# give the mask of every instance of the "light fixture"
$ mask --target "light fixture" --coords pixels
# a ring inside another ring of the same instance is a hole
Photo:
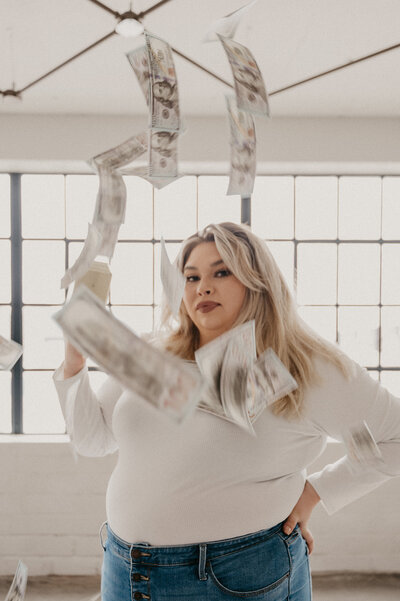
[[[120,35],[124,37],[136,37],[143,33],[144,29],[143,24],[138,21],[136,17],[137,15],[131,10],[128,11],[120,15],[120,20],[116,26],[115,31]]]
[[[14,105],[19,103],[22,99],[21,95],[16,91],[13,89],[9,89],[1,92],[1,93],[3,97],[3,103],[5,104]]]

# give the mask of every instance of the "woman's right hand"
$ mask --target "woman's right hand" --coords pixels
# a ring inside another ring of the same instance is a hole
[[[65,338],[65,350],[64,373],[64,379],[66,379],[73,376],[81,370],[85,366],[86,360],[80,352]]]

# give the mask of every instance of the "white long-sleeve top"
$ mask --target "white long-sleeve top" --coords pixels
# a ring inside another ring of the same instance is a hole
[[[70,437],[78,452],[86,456],[100,456],[119,451],[118,461],[109,481],[106,498],[107,519],[112,530],[125,541],[147,542],[154,546],[187,544],[231,538],[274,526],[288,516],[302,493],[306,478],[306,468],[324,451],[328,435],[340,441],[345,430],[365,419],[384,457],[379,467],[363,467],[355,472],[347,456],[307,478],[318,493],[326,511],[331,514],[400,473],[400,400],[369,376],[368,371],[347,357],[353,373],[348,381],[338,368],[323,358],[315,358],[316,366],[323,382],[307,388],[305,396],[305,413],[302,419],[293,421],[276,415],[267,407],[254,423],[255,438],[228,420],[198,408],[179,426],[144,400],[134,396],[110,376],[95,395],[90,385],[90,376],[86,367],[71,378],[63,380],[63,364],[54,372],[54,380]]]

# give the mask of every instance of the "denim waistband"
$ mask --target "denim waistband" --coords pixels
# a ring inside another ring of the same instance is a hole
[[[132,543],[126,541],[122,539],[114,533],[107,523],[108,542],[121,557],[128,560],[132,559],[135,563],[150,564],[154,563],[164,565],[197,562],[199,555],[199,547],[207,550],[207,558],[210,559],[234,552],[246,547],[263,542],[279,533],[279,536],[285,539],[292,535],[287,535],[283,532],[282,527],[284,522],[280,522],[271,528],[232,538],[214,541],[174,546],[153,546],[146,542]],[[294,530],[299,529],[298,524]]]

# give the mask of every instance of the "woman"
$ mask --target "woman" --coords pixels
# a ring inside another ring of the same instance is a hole
[[[119,450],[119,459],[107,488],[107,533],[102,574],[102,601],[126,601],[135,599],[216,601],[243,598],[261,601],[310,601],[311,595],[309,557],[315,543],[307,524],[313,509],[320,499],[329,515],[400,472],[400,402],[337,347],[316,335],[300,318],[291,294],[267,246],[245,226],[228,223],[209,226],[184,242],[176,264],[187,280],[177,324],[166,306],[163,313],[164,334],[155,343],[187,361],[193,361],[195,351],[239,324],[255,319],[257,355],[271,347],[296,380],[299,388],[266,408],[253,424],[255,437],[208,409],[205,401],[179,426],[149,404],[125,390],[112,378],[108,378],[96,395],[92,392],[84,358],[67,342],[65,360],[54,376],[69,434],[79,453],[96,457]],[[347,457],[306,478],[306,469],[324,449],[328,435],[340,440],[347,428],[366,420],[384,458],[379,469],[353,465]]]

